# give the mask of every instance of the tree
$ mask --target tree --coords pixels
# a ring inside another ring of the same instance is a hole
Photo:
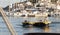
[[[28,0],[33,3],[34,6],[36,2],[37,4],[38,0]]]
[[[51,0],[52,3],[55,3],[59,0]]]

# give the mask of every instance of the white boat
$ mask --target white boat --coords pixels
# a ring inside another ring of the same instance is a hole
[[[13,14],[14,13],[6,12],[4,13],[8,16],[12,16]]]
[[[35,17],[35,14],[31,13],[27,15],[29,16],[27,17]]]
[[[40,14],[35,14],[35,17],[47,17],[49,15],[46,13],[38,13]]]
[[[13,16],[21,16],[23,14],[18,12],[13,14],[15,15]]]

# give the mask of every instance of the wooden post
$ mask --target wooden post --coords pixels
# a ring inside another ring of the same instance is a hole
[[[17,34],[11,23],[9,22],[8,18],[5,13],[3,9],[0,7],[0,12],[4,21],[6,24],[11,34],[12,35],[17,35]]]

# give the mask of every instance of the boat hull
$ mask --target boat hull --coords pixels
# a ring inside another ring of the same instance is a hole
[[[42,22],[23,22],[23,26],[27,26],[32,25],[32,26],[41,27],[48,26],[49,24],[50,23],[46,24]]]

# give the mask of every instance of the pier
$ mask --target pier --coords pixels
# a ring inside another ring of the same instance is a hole
[[[11,35],[17,35],[17,34],[15,30],[12,25],[8,19],[8,18],[5,13],[2,7],[0,7],[0,14],[1,14],[3,19],[7,26],[7,27],[9,30],[10,31]]]

